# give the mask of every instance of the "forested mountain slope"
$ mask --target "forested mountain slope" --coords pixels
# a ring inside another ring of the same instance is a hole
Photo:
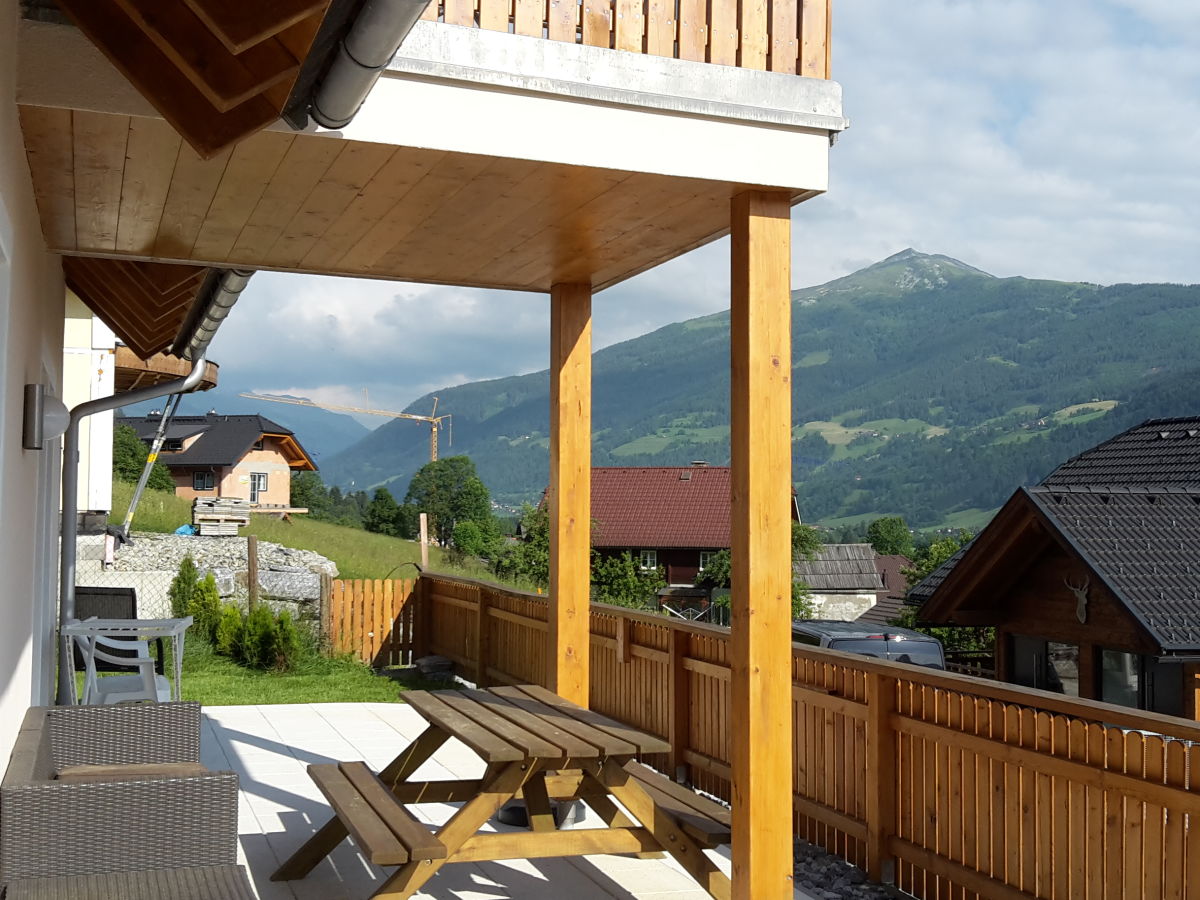
[[[1200,332],[1200,287],[1162,284],[1105,286],[1014,278],[1000,279],[952,259],[908,250],[842,279],[793,293],[794,470],[803,516],[810,521],[897,512],[923,527],[943,522],[958,511],[994,508],[1019,484],[1036,481],[1066,457],[1144,418],[1194,412],[1195,335]],[[594,465],[671,465],[701,458],[718,464],[728,459],[728,312],[674,324],[596,353],[594,363]],[[548,376],[544,372],[439,390],[441,407],[454,414],[454,452],[470,454],[495,497],[511,501],[538,496],[547,479]],[[399,493],[428,453],[423,430],[395,421],[325,462],[325,478],[359,487],[393,481]],[[423,397],[410,408],[427,410],[430,400]]]

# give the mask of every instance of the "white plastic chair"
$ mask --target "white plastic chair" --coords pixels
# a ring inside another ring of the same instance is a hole
[[[168,702],[171,698],[171,687],[167,677],[155,673],[155,661],[149,652],[148,643],[143,640],[95,635],[73,637],[85,662],[84,688],[82,703],[86,705],[100,705],[134,701]],[[96,659],[121,667],[137,669],[136,674],[97,677]],[[100,647],[132,651],[133,655],[116,655],[103,651]]]

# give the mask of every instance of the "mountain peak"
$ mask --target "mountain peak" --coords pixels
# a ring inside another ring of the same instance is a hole
[[[793,299],[802,302],[814,302],[819,298],[830,295],[865,292],[908,293],[913,291],[935,289],[949,286],[952,282],[965,278],[995,278],[991,274],[946,255],[922,253],[910,247],[843,277],[818,286],[794,292]]]

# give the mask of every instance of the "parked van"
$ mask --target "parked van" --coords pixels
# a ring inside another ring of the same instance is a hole
[[[943,647],[937,639],[913,630],[891,626],[882,627],[868,623],[831,620],[803,620],[793,622],[792,629],[794,642],[864,655],[887,660],[914,664],[939,669],[945,669]]]

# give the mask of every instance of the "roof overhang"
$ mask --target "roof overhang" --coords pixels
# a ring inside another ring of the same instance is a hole
[[[299,471],[316,471],[317,467],[314,461],[295,438],[294,435],[266,432],[263,437],[271,437],[279,440],[290,468]]]

